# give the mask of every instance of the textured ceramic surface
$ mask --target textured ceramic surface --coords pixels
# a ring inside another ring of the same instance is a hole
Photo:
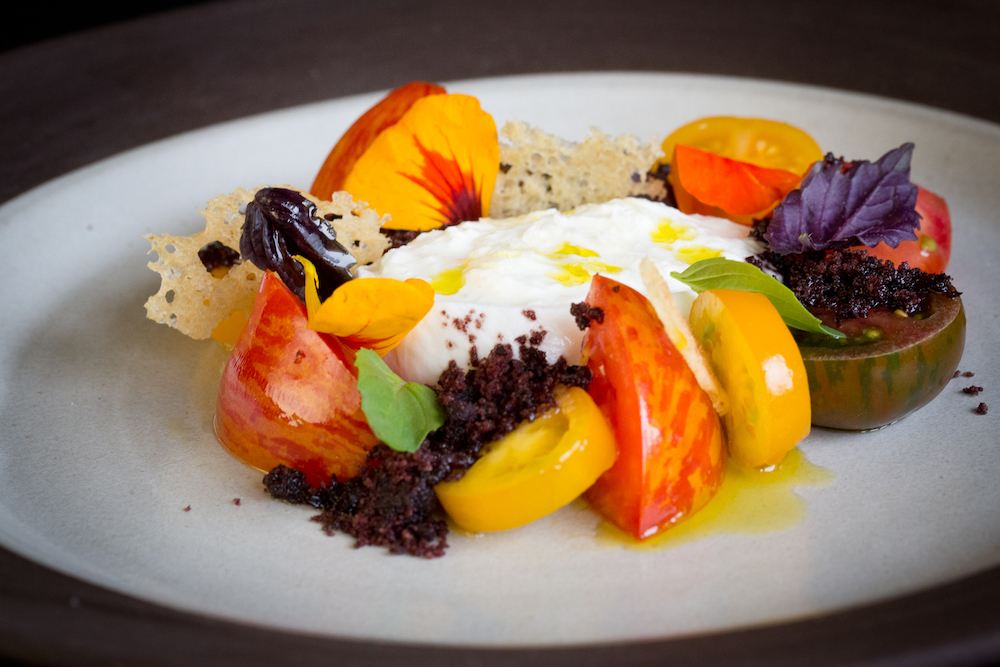
[[[144,233],[190,233],[201,227],[197,208],[218,193],[263,183],[308,185],[333,141],[378,95],[338,100],[211,127],[122,154],[35,189],[0,208],[0,244],[7,262],[0,300],[0,543],[43,564],[117,590],[175,607],[256,624],[338,636],[474,645],[536,645],[674,637],[801,618],[926,588],[1000,564],[1000,459],[996,447],[995,413],[978,417],[971,410],[998,385],[997,333],[1000,232],[995,174],[1000,172],[1000,127],[960,116],[891,101],[807,87],[721,78],[668,75],[601,74],[512,78],[455,83],[448,89],[476,95],[496,120],[521,119],[570,139],[580,139],[588,128],[658,138],[680,124],[704,115],[757,115],[783,119],[810,131],[825,149],[850,157],[875,157],[907,140],[917,143],[912,178],[947,198],[956,225],[951,272],[965,300],[969,322],[963,368],[987,391],[977,399],[964,395],[958,379],[930,406],[885,430],[860,435],[817,430],[801,447],[811,461],[836,473],[833,485],[799,490],[809,506],[804,520],[789,530],[756,536],[721,535],[664,551],[632,551],[597,538],[597,517],[574,505],[517,531],[473,538],[453,534],[447,557],[433,561],[390,556],[378,549],[353,550],[348,537],[327,538],[309,518],[311,511],[268,500],[258,474],[228,456],[211,435],[215,387],[225,356],[213,343],[193,341],[144,319],[142,304],[159,279],[146,269]]]

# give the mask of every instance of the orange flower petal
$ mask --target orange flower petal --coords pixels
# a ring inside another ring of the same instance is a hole
[[[318,294],[318,277],[314,266],[303,257],[295,256],[304,268],[306,276],[306,300],[309,329],[333,335],[353,349],[368,348],[382,356],[395,347],[423,318],[434,304],[434,291],[427,282],[417,279],[402,281],[383,278],[362,278],[349,281],[338,287],[326,301],[320,302]]]
[[[683,211],[693,213],[710,213],[712,207],[720,209],[731,218],[764,214],[772,208],[800,183],[802,177],[792,172],[762,167],[720,156],[710,152],[683,145],[676,145],[672,166],[672,176],[676,173],[676,180],[671,182],[680,184],[678,201]],[[696,201],[688,202],[687,196]]]
[[[384,130],[358,160],[344,183],[344,188],[356,198],[365,201],[378,212],[391,215],[390,228],[423,231],[487,216],[499,166],[499,150],[495,123],[472,96],[452,94],[427,96],[417,100],[395,125]]]
[[[320,199],[329,200],[333,192],[342,190],[345,179],[351,171],[359,157],[363,154],[382,131],[396,123],[411,107],[416,100],[429,95],[445,94],[446,90],[438,85],[422,82],[411,82],[394,90],[360,117],[345,133],[333,148],[321,168],[309,192]]]

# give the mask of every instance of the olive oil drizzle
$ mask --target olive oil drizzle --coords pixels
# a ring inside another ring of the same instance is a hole
[[[628,535],[607,521],[602,521],[597,530],[598,541],[604,545],[640,550],[658,550],[669,549],[714,535],[736,534],[749,535],[779,532],[794,527],[805,517],[807,502],[794,492],[793,487],[817,487],[829,485],[836,478],[832,471],[810,463],[797,447],[789,453],[781,464],[765,469],[748,469],[729,459],[721,487],[709,503],[693,515],[651,537],[641,541]]]

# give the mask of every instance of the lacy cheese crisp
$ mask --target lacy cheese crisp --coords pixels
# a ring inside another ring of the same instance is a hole
[[[215,338],[225,343],[230,341],[229,331],[241,331],[251,312],[263,272],[249,262],[236,262],[227,272],[207,270],[199,257],[199,250],[216,241],[238,253],[246,204],[252,200],[260,186],[252,191],[239,188],[232,193],[213,198],[202,213],[206,220],[205,230],[189,236],[146,236],[158,258],[147,265],[162,276],[160,290],[145,303],[148,318],[171,327],[195,339]],[[330,222],[336,231],[338,239],[358,261],[358,266],[368,264],[379,258],[388,247],[388,240],[379,231],[389,216],[380,216],[363,202],[357,202],[346,192],[333,193],[331,201],[320,201],[305,192],[301,193],[317,205],[317,214]]]
[[[631,196],[645,196],[661,200],[667,192],[662,181],[647,178],[647,171],[664,153],[654,141],[642,145],[636,137],[625,135],[613,138],[592,128],[582,143],[570,142],[521,122],[509,121],[499,133],[512,143],[500,145],[500,170],[491,202],[490,217],[496,219],[515,217],[534,211],[554,208],[565,212],[583,204],[598,203]]]

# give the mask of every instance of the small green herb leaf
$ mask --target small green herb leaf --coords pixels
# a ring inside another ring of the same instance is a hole
[[[359,369],[358,386],[362,400],[362,409],[374,434],[389,447],[397,451],[415,452],[429,433],[443,425],[446,415],[433,390],[424,385],[412,382],[405,382],[389,368],[377,353],[367,349],[360,349],[356,355],[355,366]]]
[[[844,338],[845,334],[824,325],[799,302],[792,291],[776,279],[768,275],[752,264],[720,258],[713,258],[695,262],[682,273],[672,272],[671,276],[684,283],[699,293],[711,289],[729,289],[760,293],[766,297],[775,307],[787,326],[809,332],[828,335],[834,338]]]

